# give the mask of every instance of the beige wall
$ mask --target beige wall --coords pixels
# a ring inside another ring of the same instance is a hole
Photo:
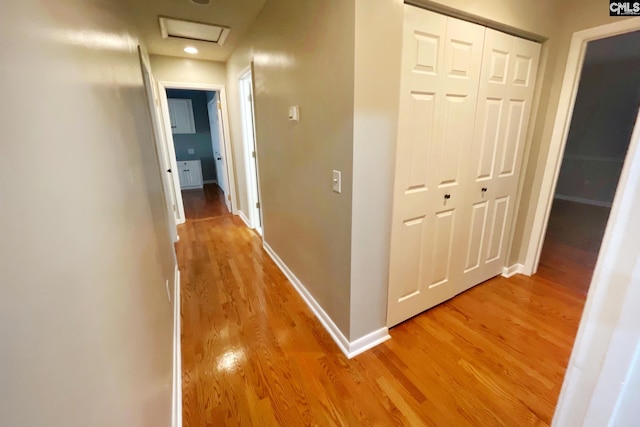
[[[0,21],[1,92],[0,125],[3,131],[0,161],[0,338],[0,424],[8,426],[170,426],[171,420],[172,353],[172,303],[168,301],[165,280],[173,281],[174,254],[167,230],[164,204],[136,46],[137,41],[119,15],[123,7],[110,1],[59,0],[53,8],[49,1],[25,0],[3,5]]]
[[[386,325],[390,234],[393,199],[393,187],[400,84],[400,70],[402,41],[403,5],[402,0],[356,0],[355,33],[353,172],[351,267],[351,314],[350,339],[355,340]]]
[[[231,56],[228,63],[228,82],[232,137],[236,159],[242,159],[242,137],[239,106],[238,79],[241,72],[254,60],[254,85],[257,143],[265,239],[304,284],[345,335],[349,334],[351,212],[353,151],[354,0],[269,0],[238,49]],[[244,163],[237,161],[237,171],[241,210],[246,213],[245,172]],[[342,170],[342,194],[333,193],[331,187],[332,169]],[[289,105],[300,105],[300,121],[296,123],[288,120]]]
[[[212,61],[174,57],[155,55],[150,55],[150,61],[153,74],[157,81],[188,83],[215,84],[222,85],[226,85],[226,67],[225,63]]]

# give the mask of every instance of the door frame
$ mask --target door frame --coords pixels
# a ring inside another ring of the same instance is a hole
[[[212,103],[217,104],[213,106],[216,112],[218,120],[218,136],[220,143],[220,149],[223,151],[227,151],[224,147],[224,136],[225,134],[222,125],[223,122],[222,117],[222,113],[220,96],[220,92],[216,92],[218,95],[207,102],[207,111],[210,116],[209,107]],[[232,207],[231,202],[229,198],[225,198],[225,204],[231,213]],[[227,161],[226,156],[223,155],[223,162],[225,166],[225,174],[226,176]],[[221,188],[220,183],[217,178],[217,163],[216,166],[216,181],[217,185]],[[227,192],[231,193],[230,192],[230,185],[227,181],[226,185],[227,187]],[[211,135],[211,144],[213,150],[213,135],[210,129]],[[211,123],[211,117],[209,118],[209,123]],[[218,103],[220,104],[220,108],[218,108]],[[214,162],[215,160],[215,151],[214,154]],[[229,177],[224,177],[227,179]]]
[[[253,90],[253,73],[252,64],[240,72],[238,79],[240,102],[240,109],[242,125],[242,144],[245,163],[245,174],[246,174],[249,223],[250,228],[255,229],[261,236],[263,233],[263,227],[262,206],[259,208],[255,205],[262,200],[260,191],[259,176],[258,155],[255,122],[255,108]],[[247,135],[245,125],[246,114],[244,97],[246,96],[243,83],[248,78],[251,89],[250,94],[249,92],[251,109],[250,115],[252,123],[252,147]],[[255,152],[255,162],[252,158],[251,151]]]
[[[163,196],[166,205],[167,223],[170,237],[173,242],[177,242],[179,238],[177,231],[177,218],[175,214],[178,210],[177,202],[175,199],[175,195],[168,183],[173,174],[167,175],[167,170],[173,167],[169,164],[165,164],[166,158],[166,140],[163,127],[163,121],[160,114],[158,102],[159,98],[157,85],[151,69],[148,54],[141,44],[138,48],[143,79],[150,116],[150,120],[153,131],[156,155],[162,184]]]
[[[572,36],[555,120],[548,154],[545,163],[540,193],[535,208],[531,236],[525,258],[523,273],[529,275],[536,273],[539,263],[556,187],[564,153],[576,99],[579,82],[588,42],[640,30],[640,18],[633,18],[576,32]]]
[[[168,104],[167,89],[199,90],[202,91],[214,91],[220,93],[220,99],[222,115],[222,128],[224,139],[223,148],[224,152],[223,157],[225,163],[228,181],[228,187],[231,206],[231,213],[237,214],[237,206],[235,182],[233,178],[235,175],[234,164],[229,131],[229,119],[225,85],[201,83],[193,83],[169,81],[158,81],[159,95],[166,136],[165,141],[171,160],[171,168],[176,171],[178,170],[174,143],[171,128]],[[178,216],[177,223],[182,225],[185,221],[184,207],[181,194],[178,173],[172,174],[176,191],[175,197],[177,202],[178,210]]]

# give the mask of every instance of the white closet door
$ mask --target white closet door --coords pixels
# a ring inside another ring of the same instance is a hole
[[[465,247],[468,217],[463,208],[470,176],[468,171],[483,47],[484,27],[414,7],[405,4],[401,89],[392,228],[388,314],[387,323],[391,326],[457,295],[462,277],[463,261],[461,248]]]
[[[515,199],[526,137],[537,69],[540,47],[538,43],[525,40],[490,29],[486,30],[472,153],[472,169],[473,177],[468,200],[471,211],[462,283],[460,292],[501,273],[504,266],[515,206]]]

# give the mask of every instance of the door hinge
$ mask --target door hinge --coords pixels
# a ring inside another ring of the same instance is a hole
[[[252,101],[252,97],[250,93],[247,95],[247,99],[250,103]]]
[[[218,100],[217,105],[218,110],[221,110],[221,104]]]
[[[228,201],[231,201],[231,197],[232,196],[228,195],[227,196]]]
[[[254,151],[252,151],[252,158],[256,158],[256,152]]]
[[[260,209],[260,202],[256,202],[256,208]]]

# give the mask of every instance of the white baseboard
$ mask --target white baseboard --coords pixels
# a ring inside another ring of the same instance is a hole
[[[280,269],[314,314],[347,358],[352,358],[361,353],[389,339],[388,328],[384,327],[370,333],[356,340],[350,342],[344,335],[330,317],[319,304],[300,281],[280,258],[272,248],[263,240],[263,246],[266,252]]]
[[[238,209],[237,214],[247,227],[251,229],[252,228],[248,219],[244,213],[240,210],[239,211]]]
[[[555,194],[553,199],[558,199],[568,201],[579,203],[592,205],[597,206],[611,208],[613,203],[584,198],[578,197],[568,196],[559,194]]]
[[[173,376],[172,399],[172,427],[182,427],[182,376],[181,353],[181,325],[180,310],[181,306],[180,287],[180,272],[176,263],[174,277],[174,315],[173,348]]]
[[[217,180],[213,179],[215,180],[205,180],[204,179],[203,184],[217,184]]]
[[[391,338],[388,332],[388,327],[383,327],[349,343],[349,352],[347,356],[349,358],[354,357],[374,347]]]
[[[523,274],[524,272],[524,265],[519,263],[506,267],[508,266],[503,267],[503,271],[502,276],[506,278],[512,277],[516,274]]]

